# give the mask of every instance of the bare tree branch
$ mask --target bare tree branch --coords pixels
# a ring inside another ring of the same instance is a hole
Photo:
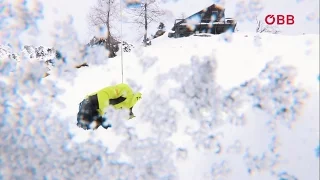
[[[133,23],[138,25],[139,28],[144,27],[144,38],[143,42],[146,43],[147,41],[147,34],[148,28],[150,23],[155,22],[159,22],[161,16],[165,15],[165,11],[161,10],[157,4],[157,1],[155,0],[145,0],[145,1],[140,7],[130,8],[127,13],[131,15],[133,17],[131,22],[128,23]]]
[[[110,57],[111,57],[115,56],[115,52],[113,48],[112,39],[117,36],[113,33],[118,30],[116,28],[116,23],[118,22],[119,18],[119,10],[117,0],[97,0],[97,5],[93,6],[90,10],[88,16],[89,25],[95,27],[101,28],[102,27],[106,27],[107,31],[106,38],[107,42],[106,47],[110,52]]]

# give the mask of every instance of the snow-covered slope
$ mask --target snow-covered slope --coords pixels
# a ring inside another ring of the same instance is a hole
[[[60,99],[68,106],[59,113],[69,117],[70,130],[76,142],[85,143],[89,140],[100,141],[111,151],[118,152],[122,160],[138,168],[139,172],[133,171],[135,175],[146,174],[147,179],[160,179],[175,174],[175,179],[306,179],[319,179],[319,173],[319,71],[319,39],[317,35],[290,36],[267,34],[241,34],[237,33],[206,37],[193,36],[179,39],[169,39],[166,35],[154,40],[152,46],[137,48],[131,53],[123,53],[125,83],[133,84],[135,88],[143,93],[143,100],[133,109],[137,116],[134,120],[126,122],[117,118],[117,115],[111,115],[114,125],[113,129],[106,131],[101,128],[94,132],[84,131],[75,126],[75,122],[78,104],[85,95],[105,86],[121,82],[120,57],[109,59],[105,65],[82,68],[76,72],[74,84],[58,81],[67,91]],[[129,131],[137,136],[130,141],[125,135]],[[140,139],[154,138],[155,144]]]
[[[108,85],[121,82],[120,57],[108,60],[105,48],[85,49],[78,39],[77,30],[73,28],[72,18],[56,23],[54,28],[50,28],[54,42],[47,46],[56,48],[66,60],[54,62],[56,69],[52,69],[50,77],[42,78],[47,70],[45,64],[21,52],[23,45],[38,44],[44,45],[43,38],[39,37],[38,19],[42,17],[42,5],[35,0],[25,3],[21,1],[0,1],[1,16],[0,29],[0,45],[5,47],[0,52],[0,179],[129,179],[259,179],[319,179],[319,35],[288,36],[265,34],[227,34],[209,37],[192,37],[177,39],[168,39],[166,35],[156,39],[150,47],[136,47],[133,52],[123,54],[125,82],[143,93],[143,99],[133,108],[137,117],[131,121],[123,120],[121,111],[110,111],[107,116],[112,120],[113,128],[109,130],[85,131],[75,126],[78,104],[86,94]],[[91,66],[75,70],[74,65],[87,61]],[[21,58],[17,66],[16,57],[11,54],[17,54]]]

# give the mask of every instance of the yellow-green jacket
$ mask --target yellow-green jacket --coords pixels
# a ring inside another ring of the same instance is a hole
[[[97,94],[99,108],[98,111],[100,115],[103,115],[106,109],[110,104],[109,103],[111,99],[116,99],[120,97],[122,97],[126,98],[125,100],[117,104],[113,105],[115,109],[127,108],[128,109],[132,108],[141,97],[141,93],[140,92],[134,93],[128,84],[118,84],[117,85],[106,87],[90,95]]]

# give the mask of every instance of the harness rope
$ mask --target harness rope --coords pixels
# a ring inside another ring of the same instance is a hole
[[[122,82],[123,84],[124,75],[123,70],[124,72],[123,67],[123,42],[122,37],[123,39],[122,34],[122,0],[120,0],[120,19],[121,23],[120,23],[121,25],[120,30],[121,28],[120,32],[121,44],[121,53],[120,51],[121,55],[120,55],[121,57],[121,70]]]

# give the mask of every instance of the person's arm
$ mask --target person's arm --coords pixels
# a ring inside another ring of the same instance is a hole
[[[120,103],[126,100],[126,98],[122,97],[121,97],[114,99],[110,99],[109,102],[110,105],[115,105]]]

